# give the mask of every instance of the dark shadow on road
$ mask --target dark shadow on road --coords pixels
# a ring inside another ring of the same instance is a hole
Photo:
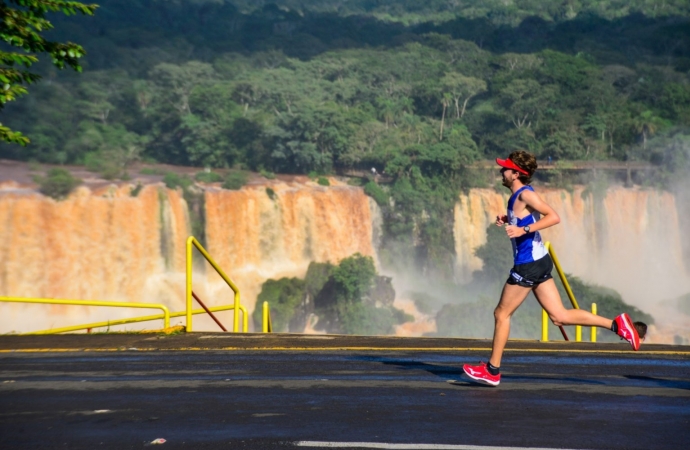
[[[603,381],[571,377],[559,377],[519,375],[512,375],[510,376],[503,376],[503,378],[507,378],[512,381],[523,382],[532,382],[536,383],[543,382],[568,383],[597,385],[606,385],[607,383]]]
[[[496,389],[497,387],[470,381],[466,379],[461,380],[447,380],[448,384],[455,386],[466,388],[479,388]]]
[[[365,361],[379,362],[386,365],[399,367],[404,370],[422,370],[445,379],[453,379],[462,376],[464,373],[462,369],[458,367],[439,365],[435,365],[417,361],[405,360],[384,357],[368,356],[357,356],[350,359]]]
[[[404,370],[423,370],[446,380],[459,380],[464,379],[464,373],[463,368],[444,365],[435,365],[417,361],[375,356],[357,356],[352,358],[356,360],[363,361],[379,362],[385,365],[396,366]],[[610,384],[605,381],[572,377],[548,376],[538,376],[514,374],[508,375],[502,373],[502,379],[517,382],[569,384],[603,385]],[[474,386],[475,383],[468,382],[468,385]],[[478,386],[487,387],[480,384],[475,384]]]
[[[660,378],[646,376],[630,375],[624,375],[625,378],[633,380],[636,380],[654,383],[656,386],[669,388],[690,390],[690,381],[680,380],[672,380]]]

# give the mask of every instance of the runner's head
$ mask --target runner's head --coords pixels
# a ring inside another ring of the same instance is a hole
[[[518,174],[518,178],[521,183],[526,185],[531,183],[531,178],[538,167],[536,159],[531,153],[520,150],[511,153],[505,160],[497,158],[495,162],[505,169],[509,169]]]
[[[642,340],[645,338],[647,330],[647,326],[644,322],[637,321],[633,323],[633,324],[638,334],[639,339]]]

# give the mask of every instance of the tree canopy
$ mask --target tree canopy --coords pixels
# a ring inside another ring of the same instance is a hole
[[[7,45],[21,50],[10,51],[0,50],[0,80],[3,84],[0,90],[0,110],[2,110],[7,102],[14,101],[18,97],[27,93],[26,85],[36,83],[42,76],[28,70],[39,60],[36,54],[45,53],[49,54],[55,67],[61,69],[67,66],[79,72],[83,69],[78,60],[87,53],[80,45],[70,42],[63,43],[45,39],[45,33],[54,27],[46,17],[49,12],[60,12],[66,15],[82,14],[93,15],[98,5],[86,5],[75,1],[55,0],[6,0],[0,6],[0,37]],[[0,140],[25,145],[29,143],[29,139],[17,131],[13,131],[0,123]]]

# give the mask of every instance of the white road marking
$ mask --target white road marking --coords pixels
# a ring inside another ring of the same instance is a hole
[[[338,448],[361,448],[405,450],[407,449],[414,450],[556,450],[548,448],[516,447],[485,446],[469,445],[435,444],[412,444],[365,442],[338,442],[316,441],[300,441],[293,443],[299,447],[315,447]]]

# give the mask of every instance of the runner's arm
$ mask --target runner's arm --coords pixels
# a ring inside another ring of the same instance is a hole
[[[535,191],[526,191],[520,194],[520,199],[530,208],[540,213],[542,217],[535,223],[530,225],[530,232],[538,231],[556,225],[560,223],[560,216],[545,202],[541,198]],[[507,226],[506,231],[509,237],[512,238],[518,237],[526,234],[522,227],[512,226]]]

